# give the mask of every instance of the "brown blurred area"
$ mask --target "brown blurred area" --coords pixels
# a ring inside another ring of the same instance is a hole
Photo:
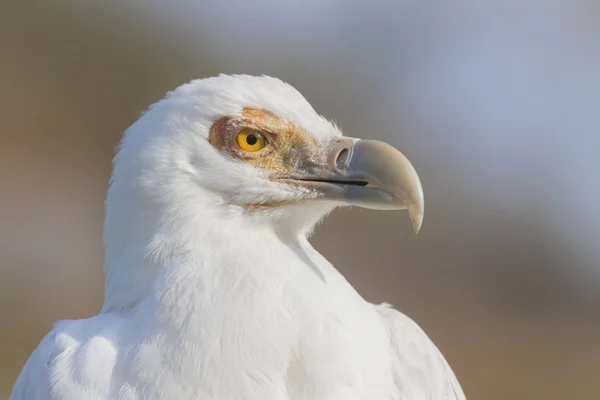
[[[354,135],[385,130],[384,114],[378,106],[376,89],[365,88],[357,74],[329,66],[306,68],[291,54],[265,54],[265,62],[226,52],[208,38],[185,39],[176,31],[152,21],[148,15],[52,5],[6,2],[0,5],[0,172],[2,187],[0,198],[0,398],[7,398],[19,371],[35,346],[56,320],[88,317],[98,312],[103,301],[102,242],[103,205],[115,147],[123,131],[150,105],[170,90],[191,79],[231,72],[276,75],[297,87],[321,114],[333,118]],[[318,229],[313,242],[370,302],[390,302],[417,321],[445,354],[470,399],[600,399],[600,382],[596,376],[600,368],[600,298],[598,287],[584,287],[572,275],[573,252],[552,235],[519,215],[502,215],[495,211],[442,196],[444,182],[422,147],[416,156],[403,149],[422,171],[428,208],[422,233],[413,237],[407,215],[355,210],[336,212]]]

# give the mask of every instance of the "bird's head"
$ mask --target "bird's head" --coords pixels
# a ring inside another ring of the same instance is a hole
[[[306,234],[315,223],[335,207],[349,205],[382,210],[408,209],[416,233],[421,227],[424,208],[422,187],[416,172],[407,158],[394,148],[382,142],[344,137],[336,126],[318,114],[297,90],[277,78],[242,75],[216,77],[193,81],[178,88],[153,106],[127,130],[114,161],[114,168],[108,196],[105,235],[108,262],[117,255],[127,254],[126,247],[134,240],[138,246],[156,254],[177,247],[183,247],[214,234],[243,229],[271,229],[295,235]]]
[[[107,203],[108,211],[127,202],[132,203],[126,213],[143,213],[160,208],[164,218],[176,218],[175,214],[166,216],[172,211],[182,218],[215,218],[225,224],[230,220],[305,232],[334,207],[350,205],[373,209],[388,210],[408,209],[416,233],[421,227],[424,208],[422,187],[415,169],[404,155],[391,146],[382,142],[344,137],[335,125],[318,114],[296,89],[276,78],[241,75],[221,76],[193,81],[178,88],[152,107],[127,130],[115,161],[112,183]]]

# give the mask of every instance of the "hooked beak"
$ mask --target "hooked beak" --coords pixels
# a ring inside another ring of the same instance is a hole
[[[400,152],[390,145],[380,141],[349,138],[336,138],[329,147],[323,165],[304,166],[301,171],[284,178],[318,193],[318,198],[336,201],[369,209],[384,210],[393,210],[408,209],[414,231],[418,233],[422,225],[424,210],[424,201],[422,185],[416,171],[408,159]]]

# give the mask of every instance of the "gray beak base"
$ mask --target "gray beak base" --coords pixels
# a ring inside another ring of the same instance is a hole
[[[327,165],[311,168],[310,172],[293,177],[298,183],[317,191],[322,199],[329,199],[369,209],[384,210],[393,210],[408,209],[415,234],[419,231],[422,225],[424,210],[424,199],[422,186],[416,171],[410,162],[403,154],[393,147],[383,142],[372,140],[359,140],[351,138],[338,138],[332,144],[327,156]]]
[[[419,231],[422,225],[424,210],[424,198],[422,186],[416,171],[409,160],[398,150],[384,142],[372,140],[360,140],[355,142],[345,169],[345,174],[350,177],[368,182],[368,186],[362,189],[371,188],[376,191],[375,197],[381,199],[370,204],[361,193],[351,192],[347,194],[349,202],[353,202],[357,205],[367,208],[382,209],[401,209],[408,208],[415,233]],[[389,202],[385,204],[380,200],[389,198]]]

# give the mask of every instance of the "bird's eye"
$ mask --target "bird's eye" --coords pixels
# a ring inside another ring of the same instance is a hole
[[[243,150],[249,152],[255,152],[265,147],[267,143],[267,141],[263,134],[253,129],[246,128],[239,131],[236,137],[236,141],[239,147]]]

